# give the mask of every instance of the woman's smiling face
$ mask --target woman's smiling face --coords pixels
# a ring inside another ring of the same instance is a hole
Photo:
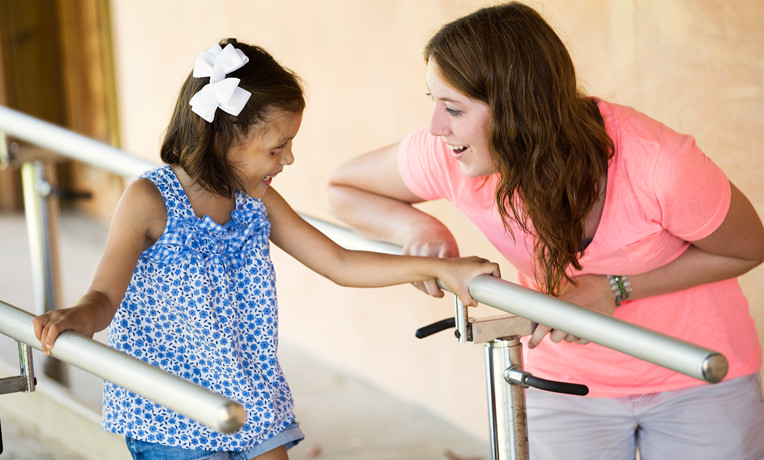
[[[483,177],[494,173],[495,169],[491,157],[489,143],[489,127],[490,113],[488,105],[480,101],[473,100],[451,87],[440,77],[435,61],[431,58],[428,63],[426,79],[427,85],[434,102],[434,107],[429,132],[433,135],[441,138],[451,151],[455,159],[459,161],[462,172],[469,177]]]

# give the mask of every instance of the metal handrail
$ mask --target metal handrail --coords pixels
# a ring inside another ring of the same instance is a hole
[[[116,350],[71,331],[66,331],[57,338],[51,352],[52,356],[135,393],[158,402],[176,412],[224,433],[233,433],[243,425],[246,415],[243,407],[238,403]],[[41,345],[35,336],[32,322],[34,316],[26,311],[0,300],[0,333],[41,351]]]
[[[73,132],[61,127],[4,106],[0,105],[0,130],[16,138],[50,151],[63,155],[70,159],[77,160],[97,168],[106,171],[125,177],[136,177],[150,169],[155,168],[158,164],[127,153],[115,147],[88,137]]]
[[[725,357],[717,352],[586,309],[551,296],[546,295],[494,277],[482,276],[470,283],[470,293],[478,302],[553,328],[565,331],[578,337],[707,382],[718,383],[726,374],[728,365]],[[0,105],[0,130],[14,137],[80,161],[126,177],[134,177],[146,170],[157,166],[156,163],[137,158],[123,151]],[[400,254],[400,248],[394,245],[362,239],[348,229],[304,215],[303,217],[334,240],[347,247]],[[99,365],[108,359],[99,358]]]
[[[485,275],[474,278],[469,287],[470,295],[480,303],[552,328],[561,330],[580,338],[710,383],[716,383],[722,380],[727,373],[728,365],[726,358],[718,352],[630,323],[584,308],[574,304],[495,277]],[[307,221],[345,247],[395,254],[401,254],[401,247],[392,244],[365,239],[345,228],[303,215]],[[446,288],[440,281],[440,288]]]

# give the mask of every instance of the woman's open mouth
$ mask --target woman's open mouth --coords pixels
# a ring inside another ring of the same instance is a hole
[[[469,149],[469,145],[453,145],[447,144],[448,147],[451,151],[454,156],[458,158],[459,156]]]

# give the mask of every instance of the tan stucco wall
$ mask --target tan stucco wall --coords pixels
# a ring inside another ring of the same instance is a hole
[[[262,45],[305,79],[310,97],[300,134],[295,141],[296,162],[273,185],[299,210],[331,221],[325,201],[325,183],[330,172],[345,159],[400,139],[405,133],[428,124],[430,105],[425,89],[421,48],[440,25],[487,3],[474,0],[283,0],[279,1],[237,0],[218,2],[203,0],[112,0],[123,149],[158,162],[158,146],[181,82],[189,71],[197,53],[226,35]],[[760,179],[764,164],[759,135],[764,131],[764,3],[751,0],[593,0],[583,1],[550,0],[530,2],[553,24],[569,46],[585,89],[592,94],[633,106],[680,131],[694,134],[699,145],[752,200],[760,215],[764,215],[764,185]],[[414,329],[452,314],[452,300],[429,299],[408,286],[369,290],[338,288],[277,251],[273,251],[279,279],[282,339],[310,350],[317,358],[352,373],[412,403],[419,404],[479,436],[487,436],[482,346],[456,343],[446,332],[422,341],[413,338]],[[459,213],[446,204],[435,203],[425,206],[451,225],[465,254],[476,253],[499,261],[498,254]],[[764,328],[764,267],[741,278],[762,337]],[[514,280],[513,270],[503,262],[504,278]],[[492,314],[485,306],[477,313]]]

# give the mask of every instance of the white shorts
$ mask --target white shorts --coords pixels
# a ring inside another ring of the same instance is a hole
[[[712,385],[707,384],[680,390],[618,398],[592,398],[559,394],[529,388],[526,393],[530,459],[535,460],[634,460],[638,448],[642,460],[688,459],[764,460],[764,397],[762,390],[761,376],[757,373]]]

